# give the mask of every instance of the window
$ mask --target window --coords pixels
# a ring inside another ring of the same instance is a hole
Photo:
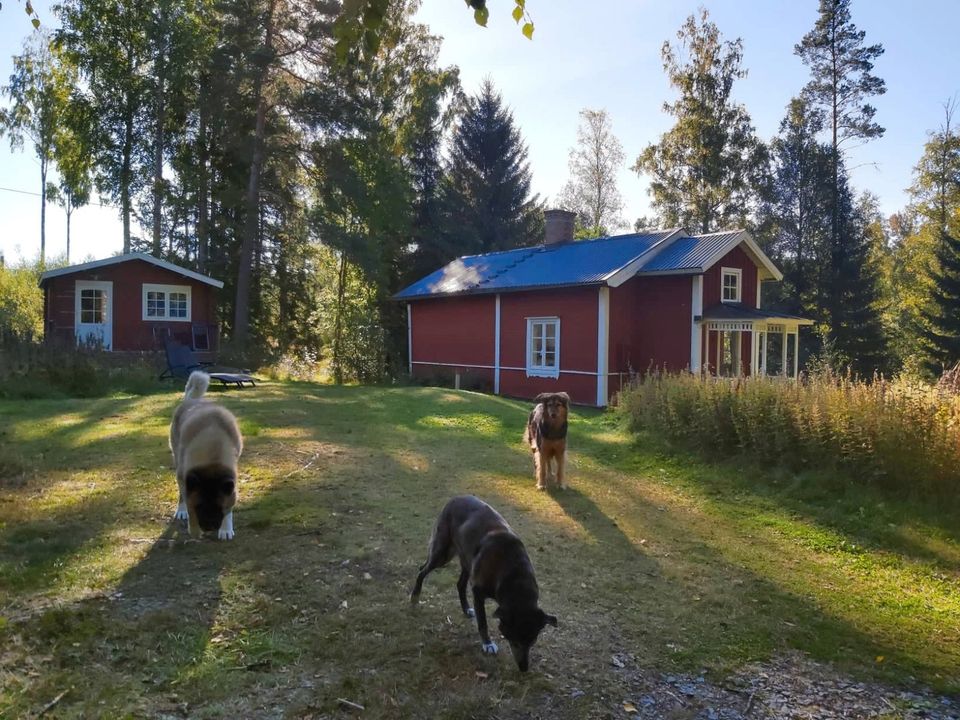
[[[741,302],[742,270],[738,268],[722,268],[721,272],[722,284],[722,294],[721,298],[723,302]]]
[[[191,317],[191,288],[186,286],[143,284],[143,320],[158,320],[189,321]]]
[[[80,290],[80,323],[85,324],[102,324],[106,322],[106,293],[104,290],[88,288],[84,288]]]
[[[560,322],[559,318],[527,318],[527,376],[554,377],[559,377],[559,356]]]

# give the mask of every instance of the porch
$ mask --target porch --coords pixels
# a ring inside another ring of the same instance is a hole
[[[749,308],[736,304],[727,303],[711,307],[695,320],[697,330],[694,334],[701,344],[700,362],[696,363],[698,374],[725,377],[734,377],[742,375],[779,376],[796,379],[799,372],[799,327],[813,325],[813,320],[779,312]]]

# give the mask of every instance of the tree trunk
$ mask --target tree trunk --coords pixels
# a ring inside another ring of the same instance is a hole
[[[335,384],[342,384],[343,380],[342,357],[341,359],[342,345],[342,320],[345,295],[346,267],[345,253],[341,252],[338,280],[337,299],[332,363],[333,365]]]
[[[73,211],[72,194],[67,190],[65,210],[66,216],[66,259],[69,265],[71,238],[71,220]]]
[[[120,190],[123,233],[123,250],[125,254],[131,251],[130,221],[131,217],[131,201],[130,192],[133,134],[133,110],[128,103],[125,121],[125,132],[122,150],[122,160],[120,182]]]
[[[45,221],[46,199],[46,187],[47,161],[41,157],[40,168],[41,166],[41,217],[40,240],[40,266],[42,270],[45,265]]]
[[[233,340],[238,347],[243,349],[248,341],[249,327],[249,305],[253,254],[257,234],[259,217],[259,193],[260,177],[265,158],[264,138],[266,121],[267,103],[263,92],[272,52],[273,34],[273,14],[276,0],[271,0],[266,22],[265,53],[268,57],[255,82],[254,95],[257,105],[253,152],[245,203],[245,218],[243,238],[241,244],[237,280]]]
[[[159,22],[157,55],[156,60],[155,111],[155,126],[153,168],[152,245],[154,256],[160,257],[162,248],[161,228],[162,224],[163,159],[164,139],[165,105],[164,91],[165,79],[165,67],[166,13],[165,8],[161,5]]]
[[[196,227],[197,233],[197,243],[196,254],[198,271],[206,272],[208,252],[208,219],[209,215],[208,192],[208,159],[206,113],[204,86],[201,90],[201,97],[199,111],[199,127],[198,132],[199,154],[198,187],[198,214]]]

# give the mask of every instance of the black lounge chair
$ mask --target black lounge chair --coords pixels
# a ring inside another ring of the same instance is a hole
[[[173,340],[165,339],[164,344],[167,364],[167,368],[160,374],[159,379],[175,378],[186,380],[192,371],[201,370],[207,373],[212,380],[219,381],[222,386],[235,385],[242,388],[247,382],[254,387],[256,383],[256,379],[242,370],[230,368],[223,368],[217,369],[215,363],[198,361],[190,348]]]

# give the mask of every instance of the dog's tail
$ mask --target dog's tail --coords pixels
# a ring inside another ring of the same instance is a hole
[[[193,371],[190,375],[187,381],[184,395],[185,399],[198,399],[202,397],[208,389],[210,381],[210,377],[207,373],[200,371]]]

